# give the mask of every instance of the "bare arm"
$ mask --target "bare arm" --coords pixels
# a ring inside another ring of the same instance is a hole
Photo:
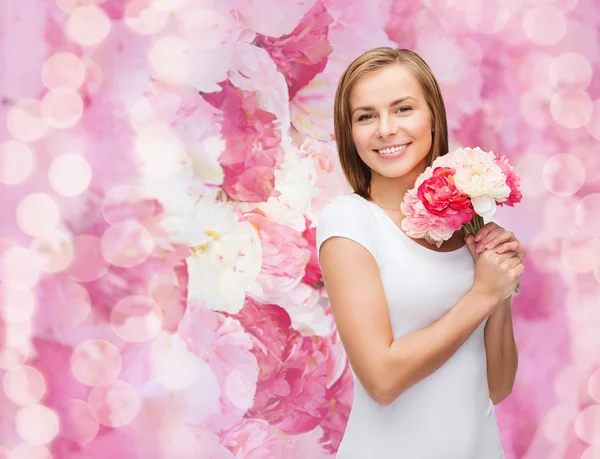
[[[515,382],[518,365],[518,349],[514,334],[512,320],[512,298],[508,298],[502,302],[498,309],[491,314],[485,328],[484,337],[486,349],[488,383],[491,401],[495,404],[499,404],[511,394]]]
[[[321,245],[320,256],[322,270],[337,328],[351,365],[357,377],[369,395],[378,403],[383,405],[391,403],[404,391],[442,366],[493,311],[500,301],[493,295],[472,289],[441,318],[429,326],[402,338],[394,341],[383,287],[376,262],[370,253],[360,245],[347,239],[336,237],[327,240]]]

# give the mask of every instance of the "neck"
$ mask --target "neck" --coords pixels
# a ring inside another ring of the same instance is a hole
[[[390,210],[400,210],[400,206],[404,199],[405,193],[414,187],[417,178],[425,170],[425,164],[420,167],[416,167],[409,173],[400,177],[389,178],[373,173],[371,180],[371,187],[370,197],[372,202],[378,205],[382,208]]]

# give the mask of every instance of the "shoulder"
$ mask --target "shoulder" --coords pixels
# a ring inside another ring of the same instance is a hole
[[[319,253],[320,246],[328,239],[332,237],[341,237],[352,240],[367,248],[374,256],[376,253],[376,245],[373,235],[372,221],[368,202],[356,194],[340,196],[335,198],[317,215],[316,230],[316,236],[317,252]]]
[[[317,227],[324,223],[331,218],[344,218],[353,219],[351,218],[365,217],[368,213],[367,201],[355,194],[349,194],[347,195],[342,195],[335,198],[327,204],[317,216]]]

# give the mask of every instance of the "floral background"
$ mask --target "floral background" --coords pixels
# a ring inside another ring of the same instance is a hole
[[[339,167],[333,136],[332,107],[337,80],[350,61],[371,47],[388,46],[414,49],[426,59],[440,81],[447,105],[452,146],[476,146],[506,155],[521,176],[524,199],[517,207],[502,209],[498,217],[529,249],[521,291],[514,299],[514,318],[521,363],[513,395],[496,407],[507,459],[600,459],[600,8],[595,0],[10,0],[3,3],[2,35],[0,189],[0,457],[13,459],[188,458],[333,458],[344,431],[352,401],[352,377],[334,326],[315,253],[315,228],[320,210],[334,197],[349,191]]]

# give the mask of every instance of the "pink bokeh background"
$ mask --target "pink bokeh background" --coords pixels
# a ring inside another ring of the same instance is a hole
[[[335,329],[316,258],[315,228],[320,210],[334,197],[350,192],[340,169],[333,136],[333,99],[338,79],[347,65],[361,53],[379,45],[414,49],[427,60],[441,84],[447,106],[451,147],[475,146],[507,156],[521,177],[523,203],[499,210],[498,219],[518,236],[529,250],[521,289],[512,304],[521,362],[513,394],[496,408],[507,459],[600,459],[600,8],[594,0],[255,0],[21,0],[3,2],[0,142],[0,458],[21,459],[333,458],[345,428],[352,401],[352,377]]]

